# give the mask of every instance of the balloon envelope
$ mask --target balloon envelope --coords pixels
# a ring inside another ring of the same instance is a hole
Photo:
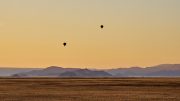
[[[103,28],[105,26],[101,25],[100,27]]]
[[[66,46],[68,44],[64,42],[63,45]]]

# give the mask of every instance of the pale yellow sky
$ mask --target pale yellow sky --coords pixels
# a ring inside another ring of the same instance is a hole
[[[0,67],[45,67],[55,65],[65,67],[111,68],[135,66],[148,66],[165,63],[180,63],[180,0],[0,0]],[[64,48],[61,44],[65,41],[69,44]],[[106,27],[102,30],[98,27],[102,24]]]

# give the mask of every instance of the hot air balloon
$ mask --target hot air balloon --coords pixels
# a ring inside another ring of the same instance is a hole
[[[104,27],[104,25],[99,26],[101,27],[102,30]]]
[[[63,44],[64,48],[67,44],[65,41]]]

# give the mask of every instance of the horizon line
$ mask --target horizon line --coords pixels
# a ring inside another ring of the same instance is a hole
[[[172,64],[174,63],[168,63],[170,64],[167,63],[163,63],[165,64],[160,64],[148,66],[135,66],[121,67],[117,67],[107,68],[97,67],[99,68],[95,67],[67,67],[54,65],[42,67],[23,67],[25,66],[21,67],[9,66],[0,66],[0,69],[9,69],[7,68],[16,69],[34,69],[32,68],[37,69],[44,69],[50,67],[54,67],[69,68],[73,68],[88,69],[96,69],[100,70],[105,69],[111,69],[126,68],[135,68],[136,67],[141,68],[145,68],[157,66],[162,65],[180,65],[180,62],[179,64],[177,63]]]

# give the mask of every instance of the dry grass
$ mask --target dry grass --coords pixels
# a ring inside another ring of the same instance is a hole
[[[19,79],[11,78],[1,78],[0,81],[0,101],[180,101],[180,78],[83,78],[48,78],[23,78]]]

